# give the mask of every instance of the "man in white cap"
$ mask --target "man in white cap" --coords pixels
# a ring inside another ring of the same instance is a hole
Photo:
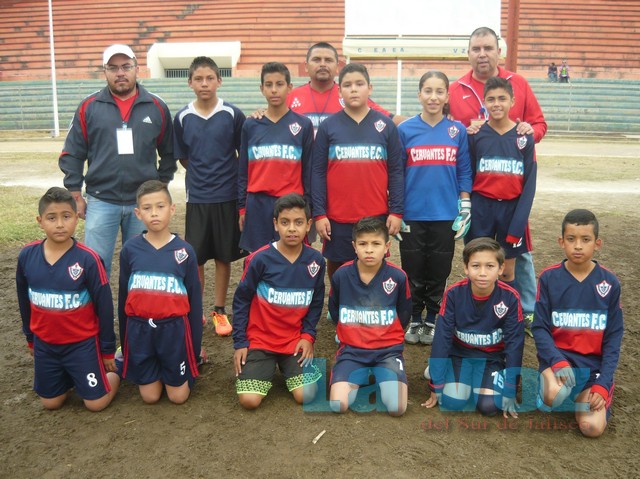
[[[76,201],[80,217],[85,219],[85,244],[96,251],[103,259],[109,276],[118,232],[122,230],[122,242],[142,232],[144,225],[134,214],[137,188],[146,180],[155,179],[168,183],[172,179],[177,167],[173,156],[172,121],[168,107],[160,98],[150,93],[137,82],[138,64],[134,53],[128,45],[116,44],[105,49],[103,56],[103,66],[107,86],[82,100],[72,120],[59,162],[59,167],[65,174],[64,185],[71,193]],[[85,187],[86,199],[82,194],[83,183]],[[89,168],[84,172],[85,160]]]

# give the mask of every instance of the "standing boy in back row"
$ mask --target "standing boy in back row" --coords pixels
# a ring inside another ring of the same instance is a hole
[[[327,271],[330,279],[339,266],[355,257],[352,241],[352,226],[363,217],[371,216],[380,217],[385,221],[390,235],[398,234],[402,221],[404,198],[404,171],[401,145],[396,126],[390,118],[370,108],[368,99],[372,89],[368,72],[364,64],[350,63],[342,69],[339,76],[340,93],[345,105],[344,109],[326,119],[320,126],[313,149],[312,170],[312,208],[318,234],[324,241],[323,254],[327,260]]]
[[[204,266],[208,259],[215,259],[215,299],[212,317],[216,333],[223,336],[230,335],[232,329],[226,314],[225,306],[231,271],[231,263],[242,257],[243,253],[238,246],[240,237],[237,200],[238,155],[245,116],[238,108],[217,97],[217,90],[222,82],[217,64],[208,57],[197,57],[192,62],[189,72],[189,84],[198,98],[177,113],[174,119],[174,149],[176,157],[186,169],[186,227],[185,238],[195,249],[199,265],[198,269],[203,292],[205,283]]]
[[[277,198],[289,193],[298,193],[310,202],[310,184],[311,178],[310,165],[313,130],[311,120],[290,110],[285,101],[291,89],[290,72],[283,63],[271,62],[263,65],[261,73],[261,83],[260,90],[267,100],[268,108],[260,119],[250,118],[243,124],[238,181],[238,204],[241,230],[240,247],[247,251],[253,252],[278,237],[273,224],[273,209]]]
[[[469,151],[473,174],[473,182],[471,200],[473,207],[473,216],[468,233],[465,237],[465,244],[477,237],[489,237],[497,240],[505,252],[504,272],[500,276],[501,280],[515,287],[515,257],[531,250],[531,242],[528,221],[535,193],[537,168],[533,135],[518,135],[517,124],[509,118],[509,111],[514,102],[513,91],[509,82],[503,78],[493,77],[485,83],[484,100],[489,113],[489,120],[483,124],[476,134],[469,136]]]

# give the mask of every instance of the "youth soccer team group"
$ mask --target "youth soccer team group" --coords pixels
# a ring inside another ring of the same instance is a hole
[[[396,125],[389,115],[372,108],[370,79],[365,66],[354,63],[342,67],[335,85],[320,94],[308,84],[293,90],[287,66],[273,61],[262,66],[260,88],[269,106],[248,118],[216,95],[221,81],[216,63],[200,56],[190,65],[189,82],[197,97],[174,118],[174,153],[187,169],[187,212],[185,241],[170,232],[170,220],[176,210],[165,182],[149,179],[137,189],[135,214],[146,230],[124,243],[120,256],[118,306],[121,352],[117,356],[113,306],[108,274],[100,255],[73,238],[78,219],[76,199],[64,188],[51,188],[39,201],[38,221],[47,238],[26,246],[20,253],[16,278],[23,329],[35,360],[34,389],[47,409],[60,408],[73,386],[90,410],[102,410],[113,400],[122,378],[138,385],[144,402],[158,402],[164,390],[173,403],[186,402],[205,356],[201,348],[203,325],[203,265],[212,258],[221,269],[245,255],[244,270],[233,300],[233,322],[229,324],[216,292],[215,330],[222,335],[233,334],[236,387],[240,404],[249,410],[258,407],[269,391],[277,366],[295,400],[302,404],[314,401],[322,375],[314,364],[314,342],[325,299],[325,269],[330,281],[328,316],[336,326],[337,353],[330,380],[330,405],[335,412],[346,412],[372,374],[387,413],[400,416],[407,410],[408,387],[403,352],[405,342],[432,344],[427,376],[431,392],[423,406],[462,411],[472,403],[481,414],[518,417],[516,398],[525,338],[525,319],[515,283],[515,258],[531,249],[527,222],[535,193],[536,170],[534,135],[521,133],[509,115],[515,95],[510,80],[496,76],[484,81],[482,105],[487,117],[469,129],[449,116],[449,79],[440,71],[425,72],[417,86],[422,112]],[[567,259],[542,271],[531,329],[541,366],[537,407],[548,412],[572,400],[581,432],[588,436],[600,436],[607,425],[623,329],[619,280],[592,258],[601,245],[596,216],[580,208],[565,215],[559,243]],[[188,202],[217,181],[238,190],[231,212],[226,204]],[[463,261],[466,278],[446,288],[457,239],[464,239]],[[226,170],[206,166],[215,141],[215,151],[231,151]],[[324,42],[310,48],[307,62],[334,56],[334,48]],[[392,236],[399,240],[402,269],[387,261]],[[307,116],[292,110],[306,103],[314,113]],[[309,245],[319,236],[323,253]]]

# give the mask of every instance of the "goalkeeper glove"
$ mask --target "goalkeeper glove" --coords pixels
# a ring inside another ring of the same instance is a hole
[[[452,230],[456,231],[454,238],[454,240],[458,240],[464,237],[468,231],[471,223],[471,200],[466,198],[464,199],[459,199],[458,202],[459,213],[454,221],[452,226]]]

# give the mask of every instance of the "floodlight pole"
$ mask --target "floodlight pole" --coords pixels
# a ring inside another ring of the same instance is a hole
[[[520,7],[520,0],[509,0],[508,7],[507,41],[507,48],[506,69],[513,72],[517,72],[518,54],[519,19]]]
[[[55,63],[54,40],[53,25],[52,4],[52,0],[48,0],[49,29],[50,37],[50,51],[51,71],[51,75],[53,98],[54,129],[52,135],[53,137],[57,137],[60,135],[60,131],[58,113],[58,105],[57,92]]]

